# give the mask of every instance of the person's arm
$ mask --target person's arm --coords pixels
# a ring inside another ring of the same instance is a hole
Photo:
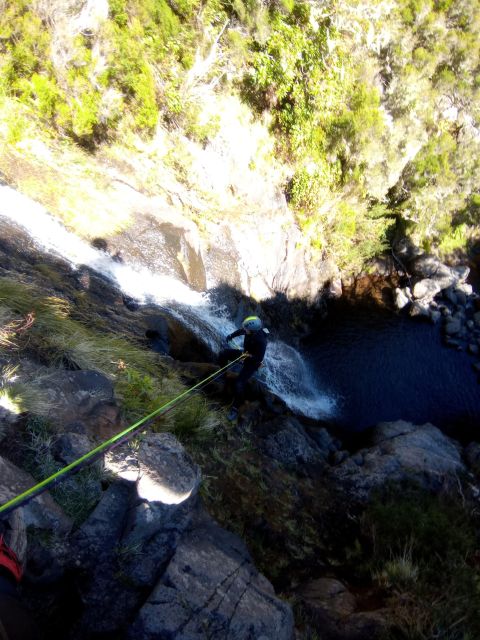
[[[237,337],[246,335],[246,333],[245,329],[242,328],[230,334],[226,337],[226,340],[229,341]]]

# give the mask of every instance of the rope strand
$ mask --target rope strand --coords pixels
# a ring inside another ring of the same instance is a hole
[[[214,380],[236,363],[245,358],[245,353],[236,359],[185,391],[135,423],[93,449],[37,484],[0,506],[0,515],[4,515],[33,499],[54,485],[77,472],[84,466],[93,462],[101,455],[112,448],[121,444],[126,441],[142,426],[151,421],[156,417],[163,415],[174,408],[191,394]]]

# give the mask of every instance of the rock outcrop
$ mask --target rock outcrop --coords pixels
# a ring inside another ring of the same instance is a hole
[[[203,512],[192,531],[181,539],[166,570],[140,611],[128,634],[129,640],[153,640],[164,637],[176,638],[180,640],[202,640],[206,636],[214,640],[291,640],[293,636],[293,617],[290,606],[276,598],[272,586],[255,568],[244,543],[236,536],[222,529]]]
[[[78,640],[100,633],[117,635],[139,640],[169,637],[187,640],[201,640],[207,631],[211,638],[238,640],[263,638],[291,640],[293,636],[293,616],[290,606],[276,598],[273,587],[256,569],[245,545],[239,537],[220,528],[203,509],[199,501],[200,472],[180,444],[170,433],[144,435],[136,450],[126,445],[106,455],[106,468],[118,478],[108,489],[91,515],[70,540],[69,571],[78,574],[84,608],[69,637]]]
[[[319,578],[303,584],[297,589],[296,593],[308,614],[315,623],[317,629],[322,629],[322,637],[326,640],[363,640],[381,637],[387,629],[388,625],[386,612],[381,609],[362,612],[358,610],[358,603],[356,598],[348,589],[345,584],[334,578]]]
[[[55,502],[52,499],[49,494],[42,494],[24,506],[24,517],[26,525],[45,530],[53,531],[58,534],[65,534],[70,531],[72,524]],[[4,504],[37,484],[33,477],[28,473],[16,466],[7,459],[0,457],[0,504]]]
[[[428,490],[439,490],[449,483],[456,482],[456,475],[466,471],[461,456],[461,448],[438,429],[430,424],[418,426],[402,421],[391,423],[382,423],[375,428],[373,434],[373,447],[366,449],[362,449],[353,456],[347,458],[332,470],[334,480],[346,489],[351,497],[363,503],[368,500],[373,490],[382,487],[388,482],[413,481]]]

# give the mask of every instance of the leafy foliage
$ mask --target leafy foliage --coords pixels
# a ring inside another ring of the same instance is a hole
[[[58,34],[33,5],[23,0],[2,0],[0,16],[0,100],[26,109],[3,109],[9,121],[6,141],[16,145],[29,132],[29,119],[37,119],[53,136],[68,137],[91,151],[100,143],[134,133],[152,136],[159,122],[182,130],[190,138],[204,145],[218,131],[217,121],[203,122],[201,92],[196,93],[197,84],[214,85],[220,90],[238,91],[256,114],[267,114],[276,139],[278,156],[288,167],[291,178],[286,190],[301,225],[309,235],[313,250],[330,254],[347,269],[355,269],[373,251],[381,251],[392,212],[405,222],[415,242],[444,250],[463,247],[476,232],[474,218],[463,215],[461,232],[455,226],[480,184],[478,128],[480,113],[480,6],[472,0],[397,0],[392,7],[378,1],[360,6],[351,0],[318,5],[301,0],[109,0],[109,19],[70,40],[60,63],[58,55]],[[369,202],[382,199],[390,210],[383,223],[368,221]],[[349,238],[354,240],[355,252],[344,251]]]

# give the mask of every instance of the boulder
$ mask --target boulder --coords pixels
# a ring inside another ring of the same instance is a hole
[[[457,279],[457,282],[464,284],[466,281],[470,273],[470,267],[466,265],[458,265],[451,268],[452,273],[454,274]],[[463,285],[469,287],[471,285]]]
[[[82,582],[82,599],[86,607],[72,636],[78,639],[101,633],[117,637],[137,612],[145,598],[145,592],[153,588],[173,555],[179,538],[189,525],[197,502],[197,495],[200,482],[200,473],[178,441],[169,433],[147,433],[136,447],[125,445],[106,454],[106,468],[120,479],[109,487],[96,509],[73,537],[71,558],[89,574]]]
[[[420,299],[428,301],[433,299],[442,289],[441,283],[439,281],[428,279],[422,279],[414,285],[412,293],[415,299]]]
[[[92,569],[98,568],[103,562],[110,561],[120,540],[127,522],[128,512],[136,497],[135,484],[122,481],[116,481],[105,491],[100,501],[92,513],[71,538],[72,554],[77,562]]]
[[[445,331],[447,335],[456,335],[460,333],[462,329],[462,322],[460,318],[452,317],[454,318],[448,318],[445,324]]]
[[[462,293],[467,297],[472,295],[473,293],[473,286],[467,283],[460,283],[456,288],[455,290],[458,294],[458,292]]]
[[[466,305],[467,301],[467,295],[461,290],[457,288],[455,289],[455,293],[457,300],[457,304],[463,307]]]
[[[71,432],[60,435],[55,441],[53,447],[54,458],[65,466],[71,463],[86,454],[94,448],[94,446],[91,441],[86,435],[80,433]]]
[[[60,507],[56,504],[48,493],[43,493],[27,503],[23,506],[24,518],[26,526],[32,526],[40,529],[51,530],[57,533],[68,533],[71,528],[72,524],[71,520],[65,515]],[[19,495],[37,484],[35,480],[31,475],[19,468],[5,458],[0,457],[0,504],[3,504]]]
[[[396,308],[400,310],[407,306],[410,302],[409,289],[407,288],[403,289],[397,288],[395,290],[395,304]]]
[[[453,287],[449,287],[443,291],[443,297],[447,300],[453,305],[456,306],[458,301],[457,296]]]
[[[94,511],[70,539],[70,568],[82,577],[78,584],[84,608],[68,637],[72,640],[79,640],[103,633],[118,637],[119,631],[140,605],[140,595],[121,579],[122,569],[120,562],[125,551],[121,541],[124,530],[128,522],[130,510],[136,499],[135,484],[121,480],[113,483],[106,491]]]
[[[356,598],[351,594],[343,583],[333,578],[318,578],[300,586],[296,593],[324,640],[374,640],[381,637],[387,626],[385,614],[382,610],[363,612],[356,612],[357,606]]]
[[[271,432],[264,440],[262,448],[265,454],[287,468],[294,469],[299,469],[304,465],[312,464],[319,465],[324,463],[330,451],[320,448],[315,440],[309,436],[299,421],[292,417],[281,416],[263,425],[263,429]]]
[[[148,433],[142,437],[137,452],[125,446],[110,452],[106,455],[105,464],[106,469],[114,473],[119,477],[136,482],[138,497],[143,500],[166,505],[178,505],[191,498],[195,497],[199,488],[201,477],[199,468],[194,463],[183,447],[171,433]]]
[[[410,308],[409,313],[411,317],[422,318],[422,317],[426,318],[430,318],[430,307],[428,301],[418,300],[414,300]]]
[[[430,279],[446,281],[450,280],[450,285],[446,285],[441,288],[446,288],[455,282],[459,282],[460,278],[459,273],[441,262],[439,259],[432,255],[424,254],[412,258],[414,259],[409,262],[409,269],[412,274],[418,278],[423,279]]]
[[[400,420],[396,422],[379,424],[373,431],[373,447],[361,451],[363,458],[363,465],[359,466],[350,457],[331,470],[332,477],[347,491],[351,497],[360,502],[368,501],[371,491],[389,482],[415,481],[428,490],[438,491],[446,483],[454,478],[466,469],[461,459],[460,446],[445,435],[437,428],[430,424],[418,426]]]
[[[42,376],[42,386],[46,404],[56,408],[49,417],[53,424],[61,425],[63,429],[71,423],[85,423],[95,434],[98,423],[100,409],[104,404],[115,406],[113,384],[107,377],[96,371],[84,370],[44,369],[22,362],[22,371],[27,379]]]
[[[184,535],[164,574],[144,604],[127,635],[128,640],[155,640],[159,638],[174,638],[178,640],[203,640],[206,636],[212,640],[293,640],[294,624],[291,606],[275,597],[273,587],[255,568],[245,545],[239,537],[220,528],[208,515],[204,513],[191,532]]]
[[[329,625],[328,623],[335,623],[337,619],[345,617],[353,613],[356,608],[356,599],[348,590],[344,584],[337,580],[332,578],[319,578],[306,583],[302,585],[297,589],[297,593],[314,618],[317,626]]]

